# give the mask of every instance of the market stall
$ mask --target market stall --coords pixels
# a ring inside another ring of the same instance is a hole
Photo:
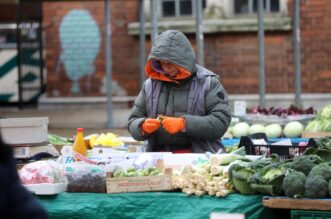
[[[203,218],[209,218],[210,212],[216,212],[239,213],[245,214],[246,219],[273,218],[273,211],[266,209],[262,206],[262,196],[254,195],[249,196],[237,194],[232,194],[223,198],[219,198],[207,196],[199,197],[195,196],[189,197],[182,193],[174,192],[146,192],[144,193],[101,194],[91,193],[61,193],[55,196],[42,196],[38,197],[43,206],[47,209],[51,218],[142,218],[176,218],[180,219]]]
[[[25,120],[6,121],[1,123],[4,128],[8,129],[15,125],[19,138],[14,138],[7,134],[7,142],[13,146],[15,152],[23,150],[30,153],[15,153],[16,157],[28,161],[19,171],[21,183],[30,191],[35,193],[52,218],[204,218],[208,218],[211,212],[236,213],[244,214],[246,218],[283,218],[279,216],[280,209],[286,209],[287,214],[284,218],[288,218],[291,209],[296,209],[329,211],[329,198],[331,194],[330,186],[331,172],[331,138],[303,138],[302,134],[304,126],[298,122],[290,122],[283,128],[276,124],[268,133],[269,126],[239,123],[240,127],[233,127],[233,137],[240,133],[237,138],[223,138],[222,142],[226,147],[228,153],[194,153],[174,154],[170,152],[144,152],[144,142],[133,142],[131,137],[118,136],[113,133],[97,133],[84,137],[82,128],[78,128],[76,137],[71,139],[47,133],[47,119],[44,118],[37,122],[33,119]],[[42,148],[34,153],[33,149],[40,147],[53,148],[59,146],[57,153],[52,154]],[[42,155],[46,153],[52,156],[38,161],[35,155]],[[39,134],[21,135],[27,129]],[[247,129],[244,134],[242,128],[245,124]],[[308,204],[309,208],[299,208]],[[323,124],[329,124],[324,120]]]

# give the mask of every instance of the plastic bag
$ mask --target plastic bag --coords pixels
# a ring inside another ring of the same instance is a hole
[[[106,191],[106,174],[105,167],[101,165],[95,165],[87,164],[79,162],[80,163],[71,163],[66,165],[65,170],[65,174],[68,180],[68,184],[67,191],[70,192],[84,192],[105,193]]]
[[[66,179],[64,173],[62,165],[61,165],[56,162],[52,160],[44,160],[42,161],[38,161],[34,162],[24,165],[22,169],[19,172],[21,183],[25,185],[30,184],[52,183],[66,183]]]

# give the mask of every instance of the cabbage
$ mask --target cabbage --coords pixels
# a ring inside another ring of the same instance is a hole
[[[318,120],[313,120],[309,122],[305,129],[306,131],[315,132],[320,132],[322,129],[322,121]]]
[[[328,105],[321,109],[320,114],[320,115],[322,119],[331,119],[331,104]]]
[[[315,132],[331,132],[331,119],[329,120],[320,120],[316,119],[309,122],[305,129],[306,131]]]
[[[270,124],[265,127],[265,132],[267,137],[270,138],[279,138],[281,136],[282,132],[282,127],[278,124]]]
[[[287,123],[285,127],[284,128],[284,134],[285,136],[290,138],[295,137],[300,137],[303,131],[303,126],[300,122],[295,121]]]
[[[259,124],[254,124],[250,126],[249,129],[249,134],[261,133],[265,133],[265,127],[263,125]]]
[[[331,119],[329,120],[327,120],[323,121],[322,126],[322,131],[325,132],[331,132]]]
[[[232,133],[234,137],[239,138],[242,136],[247,136],[249,132],[249,125],[245,122],[240,122],[238,123],[233,126]]]

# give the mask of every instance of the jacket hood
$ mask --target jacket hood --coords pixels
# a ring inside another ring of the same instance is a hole
[[[149,62],[153,59],[159,60],[163,60],[171,62],[182,68],[183,68],[189,72],[193,73],[196,71],[196,67],[195,63],[196,59],[195,53],[193,49],[191,44],[187,38],[182,32],[175,30],[167,30],[158,36],[152,47],[148,60]]]

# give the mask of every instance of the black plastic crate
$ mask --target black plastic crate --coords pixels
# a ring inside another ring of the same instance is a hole
[[[268,140],[265,134],[263,133],[258,133],[253,135],[247,136],[243,136],[240,138],[239,147],[245,147],[246,153],[248,155],[265,155],[268,157],[272,154],[277,154],[282,160],[287,159],[289,159],[299,155],[303,154],[305,150],[309,147],[317,147],[316,143],[314,139],[309,139],[307,145],[305,146],[299,146],[299,143],[291,143],[294,144],[290,146],[280,145],[273,145],[271,144],[277,141],[274,141]],[[253,143],[253,139],[263,139],[268,143],[265,145],[259,144],[255,144]]]

